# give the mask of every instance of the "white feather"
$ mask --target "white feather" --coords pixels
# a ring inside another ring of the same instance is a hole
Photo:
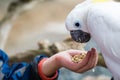
[[[120,66],[120,21],[119,23],[120,19],[120,3],[117,3],[113,2],[111,3],[97,4],[91,7],[91,8],[88,13],[88,20],[87,18],[88,23],[88,27],[89,31],[96,42],[100,48],[102,52],[105,59],[107,65],[110,70],[115,78],[115,80],[120,80],[120,68],[119,70]]]

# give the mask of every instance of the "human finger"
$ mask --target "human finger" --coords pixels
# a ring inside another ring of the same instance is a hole
[[[85,67],[81,67],[77,72],[80,72],[81,73],[89,70],[93,68],[97,63],[97,61],[98,57],[95,49],[91,49],[91,51],[87,51],[89,52],[87,53],[91,55],[89,56],[88,60],[84,66]]]

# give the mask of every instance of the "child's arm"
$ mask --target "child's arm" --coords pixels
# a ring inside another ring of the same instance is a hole
[[[56,72],[59,68],[64,67],[72,71],[79,73],[81,73],[91,69],[92,68],[96,66],[98,58],[98,56],[95,49],[90,49],[92,50],[88,51],[86,56],[81,62],[77,63],[72,62],[71,57],[74,55],[79,54],[84,52],[85,51],[75,50],[69,50],[61,52],[58,53],[49,58],[44,61],[45,60],[41,60],[38,65],[38,72],[40,76],[43,75],[42,77],[44,78],[46,76],[48,78],[53,78],[51,79],[47,79],[49,80],[54,80],[55,76],[58,77],[56,76],[57,72]],[[42,63],[41,65],[41,61],[43,61]],[[45,80],[46,80],[46,79],[42,79]]]
[[[53,80],[57,79],[58,73],[58,69],[62,67],[64,67],[75,72],[81,73],[86,71],[92,68],[96,65],[98,57],[98,56],[95,49],[90,49],[92,50],[88,51],[86,56],[81,62],[77,63],[72,62],[71,57],[72,59],[72,56],[82,53],[84,51],[76,50],[69,50],[61,52],[58,53],[54,55],[49,58],[45,57],[47,56],[42,55],[36,56],[34,59],[30,64],[22,62],[18,63],[11,64],[13,65],[11,66],[8,65],[8,59],[9,61],[7,54],[1,50],[0,51],[0,58],[1,66],[0,64],[1,69],[0,71],[3,75],[0,78],[1,79],[3,80],[3,78],[6,80],[10,79],[14,80],[18,79],[16,80]]]

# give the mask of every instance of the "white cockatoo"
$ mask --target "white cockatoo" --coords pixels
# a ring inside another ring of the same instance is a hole
[[[93,0],[87,0],[77,5],[68,15],[66,19],[66,20],[65,24],[68,31],[70,31],[71,37],[77,42],[79,42],[84,43],[89,41],[91,37],[92,38],[96,43],[100,49],[105,60],[107,66],[109,70],[112,74],[114,78],[114,80],[120,80],[120,3],[118,2],[103,0],[95,1],[97,0],[91,1]]]

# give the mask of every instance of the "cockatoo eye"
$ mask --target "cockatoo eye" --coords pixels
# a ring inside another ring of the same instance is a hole
[[[80,23],[78,22],[77,21],[74,25],[77,27],[80,27]]]

